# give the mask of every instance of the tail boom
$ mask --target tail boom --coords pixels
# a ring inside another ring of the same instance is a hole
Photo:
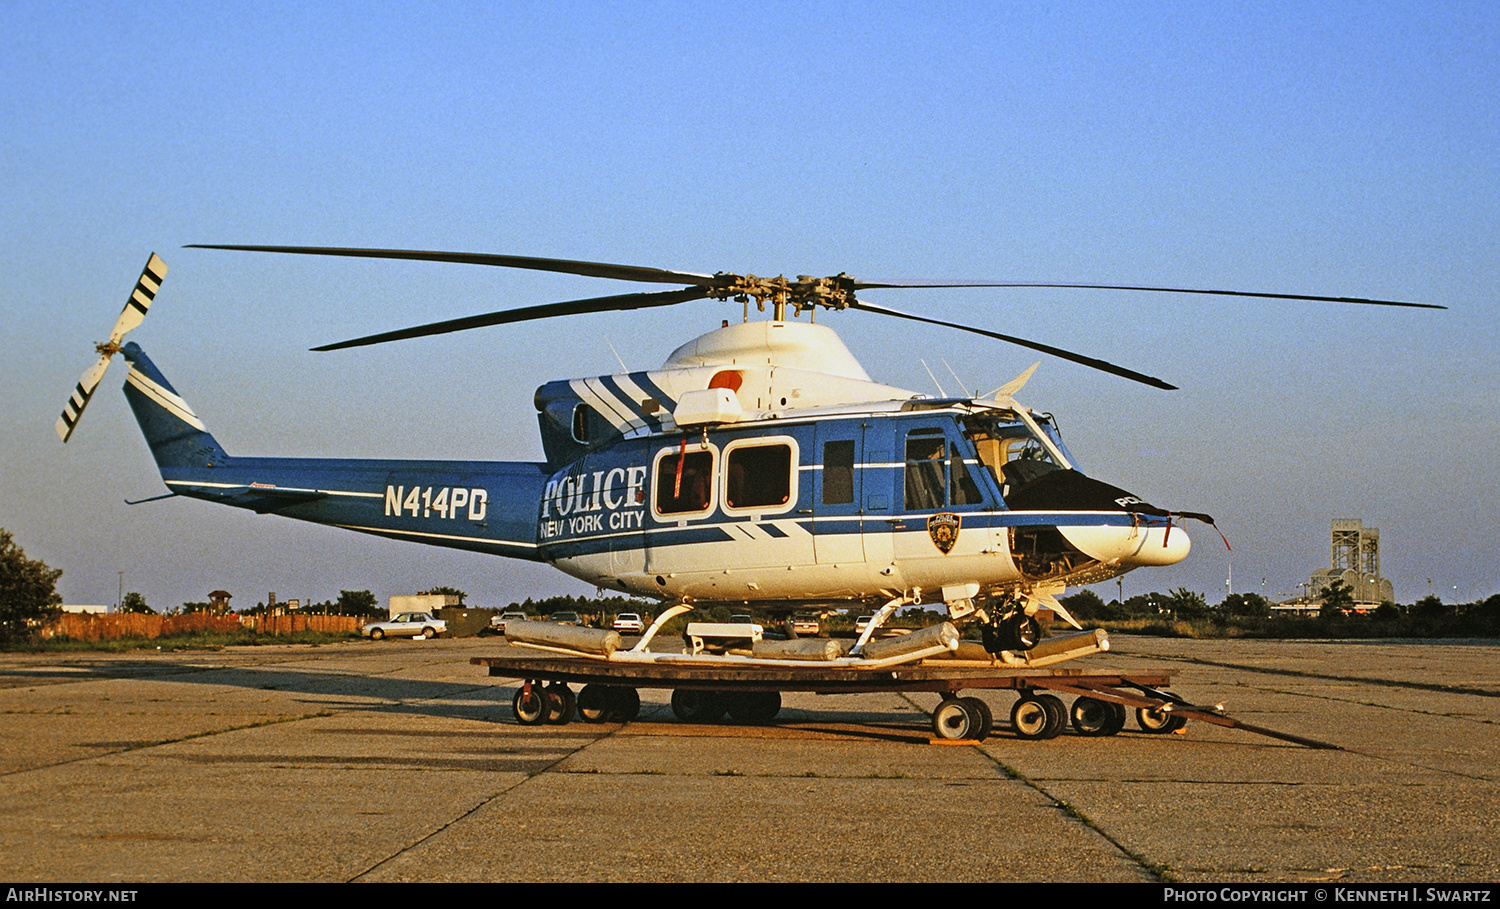
[[[270,514],[399,539],[537,561],[536,514],[549,475],[544,463],[404,460],[245,458],[228,455],[199,417],[136,344],[127,344],[120,350],[132,365],[124,390],[168,489],[174,494]]]

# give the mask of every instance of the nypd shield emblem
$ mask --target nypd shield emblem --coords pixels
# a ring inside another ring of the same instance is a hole
[[[961,520],[958,515],[951,513],[939,513],[931,516],[927,522],[927,530],[932,541],[940,552],[947,554],[954,548],[961,526]]]

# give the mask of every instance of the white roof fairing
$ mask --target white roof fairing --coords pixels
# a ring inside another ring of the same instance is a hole
[[[730,325],[701,336],[675,349],[661,368],[668,369],[714,366],[771,366],[806,370],[868,382],[870,377],[833,330],[824,326],[797,322],[757,321]]]

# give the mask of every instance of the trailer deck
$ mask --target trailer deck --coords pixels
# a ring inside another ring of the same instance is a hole
[[[1337,746],[1240,722],[1225,715],[1221,706],[1196,706],[1167,690],[1172,678],[1167,672],[1111,673],[1063,667],[945,666],[940,659],[875,670],[801,664],[768,666],[725,663],[622,663],[584,657],[541,655],[531,649],[523,654],[473,658],[470,663],[487,668],[489,676],[523,680],[512,704],[517,722],[527,725],[566,724],[576,716],[587,722],[630,722],[639,713],[639,689],[671,689],[673,713],[684,722],[717,722],[727,714],[738,722],[769,723],[780,709],[783,690],[825,694],[922,691],[939,693],[944,698],[932,715],[935,740],[982,740],[994,724],[987,702],[960,693],[967,689],[1011,690],[1019,694],[1010,716],[1011,729],[1019,738],[1035,740],[1055,738],[1069,725],[1082,736],[1114,735],[1122,730],[1132,707],[1141,732],[1178,733],[1190,719],[1238,729],[1314,748],[1333,748]],[[1071,707],[1065,707],[1059,693],[1074,697]],[[570,684],[584,685],[575,697]]]

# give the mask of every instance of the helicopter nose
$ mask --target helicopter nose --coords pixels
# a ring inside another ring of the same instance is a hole
[[[1071,544],[1085,554],[1101,562],[1127,565],[1131,567],[1162,566],[1174,564],[1186,558],[1191,548],[1191,541],[1187,533],[1179,527],[1155,526],[1120,527],[1116,526],[1094,526],[1090,527],[1059,527],[1058,529]]]

